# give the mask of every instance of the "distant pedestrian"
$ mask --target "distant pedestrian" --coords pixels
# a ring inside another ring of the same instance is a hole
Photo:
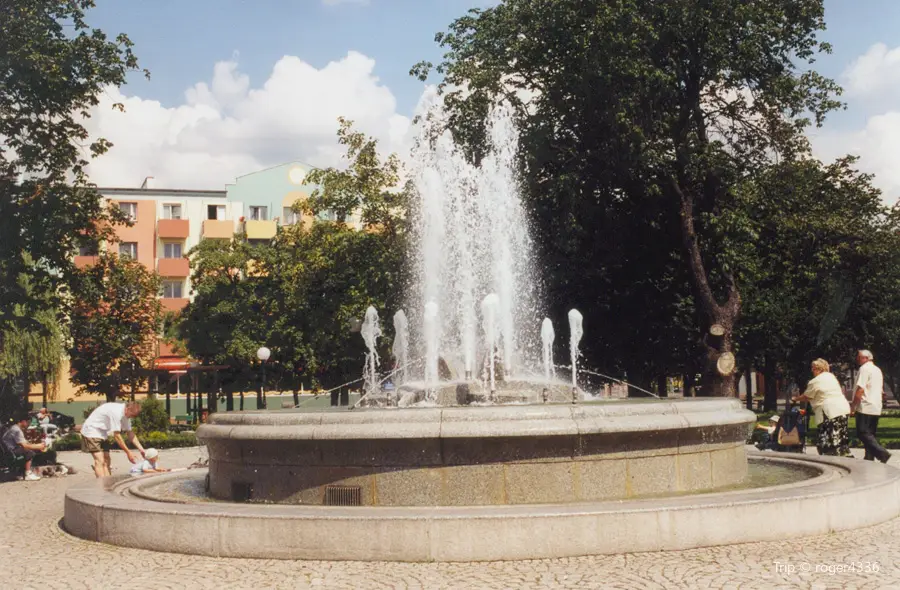
[[[857,361],[860,367],[854,395],[851,405],[851,414],[855,414],[857,436],[865,448],[865,460],[878,460],[885,464],[890,458],[892,454],[879,444],[876,436],[879,419],[882,411],[883,381],[882,371],[873,363],[874,355],[868,350],[859,350],[857,357]]]
[[[803,394],[792,398],[793,403],[810,403],[815,414],[815,420],[818,427],[818,435],[817,448],[820,455],[843,456],[847,457],[852,456],[849,447],[848,416],[850,412],[850,406],[845,397],[839,381],[830,371],[829,363],[820,357],[812,362],[811,369],[813,376]]]
[[[109,402],[98,406],[87,418],[81,428],[82,443],[81,448],[83,452],[92,454],[94,461],[93,469],[97,478],[111,476],[111,467],[110,446],[107,438],[112,434],[118,446],[125,452],[128,459],[132,464],[137,463],[137,459],[130,450],[123,439],[121,433],[126,432],[130,442],[140,451],[142,458],[146,453],[132,429],[131,420],[140,413],[141,406],[138,402],[123,403]]]

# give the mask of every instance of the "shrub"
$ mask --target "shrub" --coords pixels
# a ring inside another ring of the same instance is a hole
[[[170,433],[158,431],[153,431],[139,437],[142,443],[145,448],[153,447],[159,449],[175,448],[184,447],[197,446],[198,443],[194,432]]]
[[[142,436],[138,435],[145,448],[153,447],[159,449],[175,448],[197,446],[198,442],[193,432],[175,433],[169,433],[157,431],[151,431]],[[76,450],[80,449],[81,440],[79,435],[74,434],[70,434],[57,440],[53,447],[53,451],[61,451]],[[114,440],[111,436],[109,440],[113,448],[118,448],[115,444]]]
[[[83,419],[87,419],[93,411],[99,407],[104,402],[101,402],[93,406],[91,406],[87,408],[83,411]]]
[[[52,448],[55,451],[61,451],[76,450],[80,449],[81,439],[79,435],[74,433],[70,433],[56,440]]]
[[[132,419],[132,426],[139,436],[146,433],[156,432],[165,432],[168,428],[170,420],[163,403],[158,399],[149,395],[141,402],[141,411],[139,415]]]

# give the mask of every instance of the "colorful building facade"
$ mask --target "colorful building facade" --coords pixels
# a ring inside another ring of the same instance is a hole
[[[165,311],[180,312],[192,298],[188,252],[205,239],[231,240],[236,233],[243,233],[250,242],[267,242],[276,236],[278,226],[298,223],[311,224],[313,218],[293,211],[292,207],[297,201],[308,198],[316,188],[304,181],[312,167],[299,162],[291,162],[241,176],[222,190],[192,190],[155,188],[152,178],[146,178],[140,188],[100,187],[98,191],[104,200],[116,207],[132,219],[132,226],[116,226],[117,243],[84,246],[75,258],[75,265],[81,268],[96,262],[98,249],[116,248],[119,254],[132,257],[159,274],[162,281],[160,300]],[[177,356],[168,344],[160,339],[153,369],[179,371],[188,366],[188,360]],[[68,367],[64,365],[57,388],[58,397],[64,400],[74,397],[76,388],[68,379]],[[32,392],[32,396],[42,396],[39,384]]]

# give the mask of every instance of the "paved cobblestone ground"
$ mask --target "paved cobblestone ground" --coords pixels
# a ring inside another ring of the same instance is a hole
[[[762,589],[786,588],[841,589],[900,588],[900,519],[858,531],[789,541],[758,543],[697,550],[533,561],[444,564],[420,564],[221,559],[160,553],[108,546],[71,537],[60,529],[65,488],[92,475],[85,456],[78,453],[60,453],[60,460],[81,469],[77,475],[32,482],[0,483],[0,571],[5,578],[0,584],[4,588],[68,589],[145,588],[160,589],[293,588],[515,588],[637,588],[644,590],[683,588]],[[200,456],[198,448],[162,452],[168,467],[187,466]],[[878,563],[878,571],[829,573],[826,568],[852,567],[858,563]],[[128,465],[120,452],[114,455],[114,471],[122,473]]]

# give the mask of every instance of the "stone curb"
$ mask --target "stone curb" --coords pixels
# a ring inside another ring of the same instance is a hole
[[[783,464],[800,463],[821,468],[823,474],[806,482],[749,491],[737,491],[680,497],[591,503],[469,507],[339,507],[238,504],[168,504],[129,496],[128,489],[149,479],[94,482],[70,488],[65,497],[65,530],[81,538],[117,545],[161,551],[212,556],[329,560],[390,561],[485,561],[553,558],[587,555],[687,549],[739,543],[804,537],[879,524],[900,515],[900,469],[853,459],[811,457],[767,452],[750,454],[754,457]],[[155,480],[178,477],[184,473],[154,476]]]

